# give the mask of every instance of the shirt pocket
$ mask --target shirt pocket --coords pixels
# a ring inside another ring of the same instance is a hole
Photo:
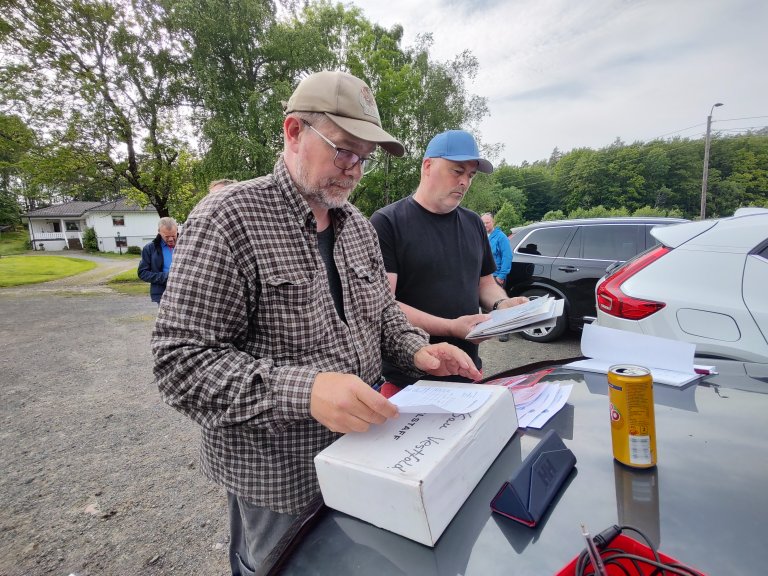
[[[364,319],[367,323],[380,324],[383,307],[386,301],[386,295],[381,277],[374,269],[361,265],[354,265],[349,267],[350,294],[355,306],[355,314]]]
[[[259,307],[262,325],[271,336],[270,343],[274,348],[273,353],[297,359],[299,351],[307,351],[313,349],[321,343],[329,328],[321,295],[322,285],[320,278],[315,275],[294,275],[287,276],[274,275],[266,279]]]

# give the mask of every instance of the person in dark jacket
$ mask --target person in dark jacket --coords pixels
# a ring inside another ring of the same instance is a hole
[[[138,276],[143,280],[150,283],[150,294],[151,300],[159,305],[165,289],[172,260],[173,253],[178,235],[178,227],[176,221],[170,217],[162,217],[158,223],[158,235],[153,241],[144,246],[140,263],[138,267]]]

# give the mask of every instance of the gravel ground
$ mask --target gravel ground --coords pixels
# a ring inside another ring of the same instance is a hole
[[[0,291],[0,446],[3,471],[0,482],[0,576],[69,575],[109,576],[182,574],[208,576],[228,573],[225,492],[204,479],[198,470],[197,453],[200,435],[195,424],[162,403],[152,378],[149,339],[157,307],[147,299],[116,294],[103,284],[108,276],[136,265],[127,261],[84,279]],[[535,345],[513,335],[509,342],[487,341],[480,346],[486,374],[544,359],[571,357],[578,354],[577,334],[552,345]]]

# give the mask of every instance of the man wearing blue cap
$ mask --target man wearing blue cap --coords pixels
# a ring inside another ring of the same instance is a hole
[[[420,183],[414,194],[387,206],[373,214],[371,221],[378,234],[385,267],[395,298],[411,323],[427,331],[431,342],[448,342],[462,349],[481,367],[477,341],[469,341],[465,337],[475,325],[490,318],[485,314],[478,314],[479,307],[488,310],[510,307],[528,301],[525,297],[508,298],[504,290],[492,277],[496,267],[483,223],[477,214],[460,206],[476,172],[490,173],[494,169],[489,161],[481,157],[474,137],[466,131],[451,130],[436,135],[429,143],[422,162]],[[397,387],[405,387],[416,380],[391,364],[384,362],[384,375],[387,381]],[[390,387],[385,393],[395,391]]]

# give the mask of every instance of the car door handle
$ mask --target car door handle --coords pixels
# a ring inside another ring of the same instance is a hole
[[[580,269],[574,266],[561,266],[563,267],[558,267],[558,270],[562,271],[567,273],[576,272]]]

